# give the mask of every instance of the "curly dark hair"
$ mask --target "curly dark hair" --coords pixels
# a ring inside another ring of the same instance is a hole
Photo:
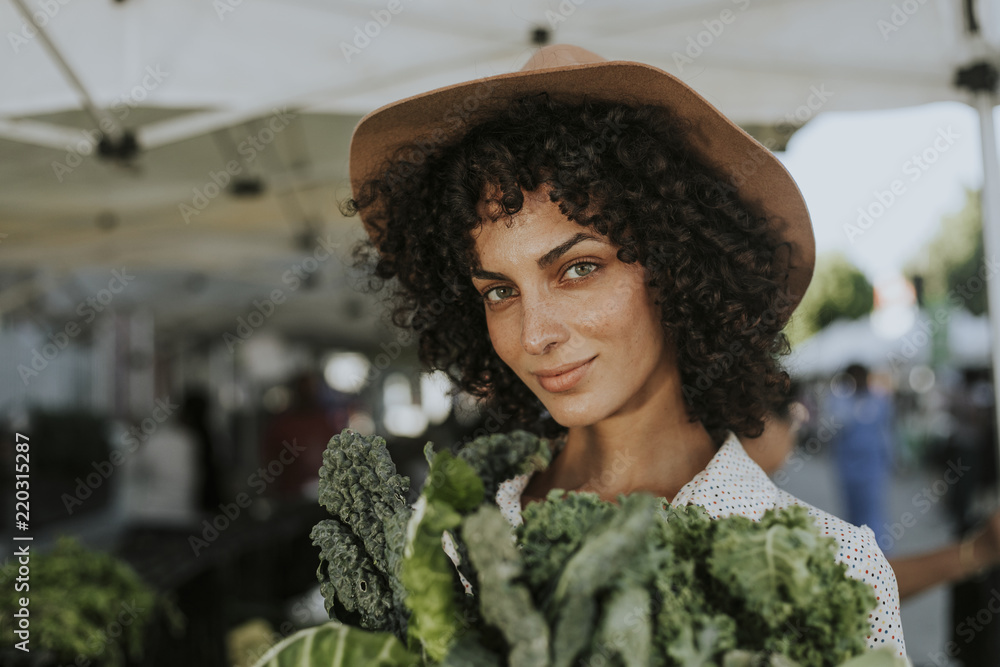
[[[661,310],[664,333],[675,346],[689,421],[699,420],[718,445],[728,429],[752,437],[762,433],[764,415],[784,402],[790,379],[778,361],[790,348],[782,329],[794,305],[786,294],[787,250],[770,229],[766,217],[754,214],[738,199],[731,183],[692,153],[687,140],[692,127],[661,107],[599,101],[562,103],[543,93],[516,99],[448,142],[419,140],[396,151],[375,177],[367,181],[341,206],[345,215],[362,214],[371,237],[355,248],[355,257],[380,279],[392,281],[393,323],[418,331],[420,362],[448,373],[457,386],[482,400],[506,419],[503,429],[528,428],[549,436],[565,431],[547,415],[540,401],[494,351],[489,338],[482,298],[473,288],[469,272],[478,264],[471,233],[486,219],[509,218],[523,207],[523,194],[547,184],[553,201],[569,219],[605,235],[618,247],[618,260],[644,265]],[[483,215],[482,200],[492,212]]]

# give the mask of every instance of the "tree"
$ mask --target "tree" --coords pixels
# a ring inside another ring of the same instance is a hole
[[[864,274],[840,252],[824,254],[818,257],[812,281],[802,301],[791,318],[786,333],[793,346],[807,339],[837,319],[856,319],[871,312],[874,304],[873,287]]]
[[[948,300],[949,291],[952,295],[951,306],[955,305],[955,299],[961,299],[962,305],[976,316],[987,312],[987,292],[981,279],[985,256],[982,233],[982,220],[979,191],[965,188],[966,200],[962,209],[952,215],[944,217],[941,222],[941,231],[923,250],[920,257],[909,262],[904,272],[908,277],[923,276],[923,300],[925,304]]]

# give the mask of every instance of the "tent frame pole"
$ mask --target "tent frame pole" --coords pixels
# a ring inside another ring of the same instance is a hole
[[[983,184],[981,196],[982,229],[986,264],[990,268],[1000,251],[1000,168],[993,110],[1000,102],[996,90],[981,90],[976,92],[973,105],[978,111],[983,162]],[[990,327],[992,371],[994,394],[994,422],[997,428],[997,437],[993,444],[998,450],[998,479],[1000,479],[1000,412],[997,408],[997,396],[1000,385],[1000,288],[991,268],[985,274],[995,279],[984,281],[987,285],[988,308]]]

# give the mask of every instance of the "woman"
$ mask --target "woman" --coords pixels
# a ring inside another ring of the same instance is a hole
[[[540,49],[521,71],[433,91],[378,109],[358,123],[351,144],[352,199],[345,213],[359,212],[372,240],[361,255],[374,259],[376,276],[396,281],[395,323],[418,331],[421,361],[448,373],[460,388],[483,399],[502,429],[527,428],[556,439],[557,454],[547,471],[503,482],[496,500],[514,524],[524,503],[542,499],[550,489],[594,491],[607,500],[637,491],[704,506],[714,516],[736,513],[758,518],[766,509],[800,502],[777,489],[743,450],[735,434],[760,435],[766,414],[782,402],[790,381],[776,359],[789,348],[781,329],[810,282],[815,245],[807,210],[794,181],[771,154],[679,80],[641,63],[609,62],[576,46],[556,45]],[[873,585],[880,602],[872,612],[871,647],[894,645],[904,655],[894,578],[872,534],[810,507],[822,530],[838,539],[850,574]]]

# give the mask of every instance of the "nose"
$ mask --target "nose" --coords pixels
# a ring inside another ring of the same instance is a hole
[[[542,354],[559,345],[566,342],[569,338],[569,330],[558,308],[549,300],[538,296],[531,298],[522,298],[521,344],[526,352],[535,355]]]

